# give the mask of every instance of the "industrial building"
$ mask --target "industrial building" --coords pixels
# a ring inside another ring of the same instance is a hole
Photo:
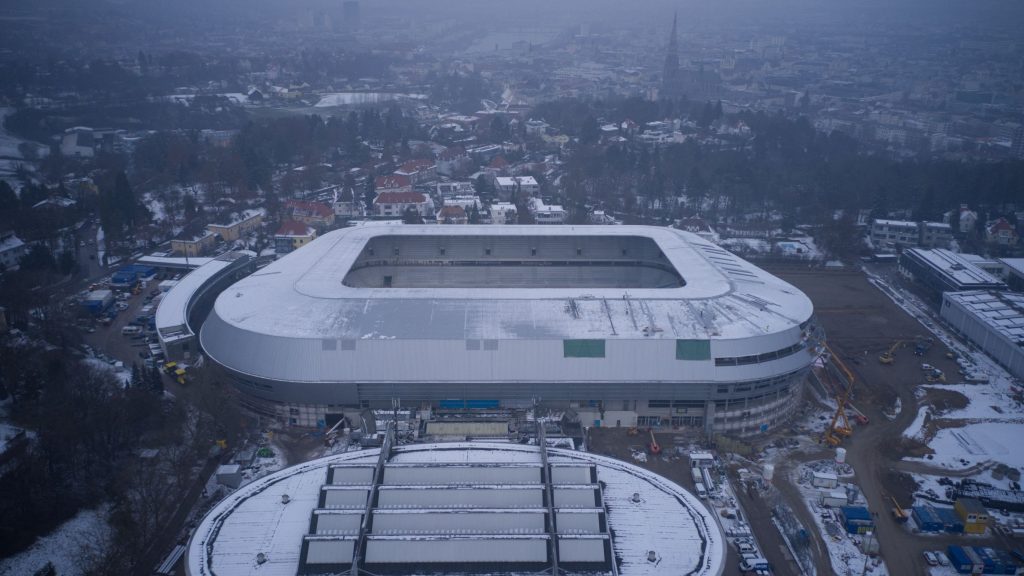
[[[971,259],[945,249],[927,249],[906,249],[900,256],[899,263],[901,272],[929,288],[938,294],[949,291],[986,290],[1004,290],[1008,287],[1002,280],[983,270]]]
[[[410,407],[471,406],[514,408],[534,405],[574,410],[588,426],[689,426],[746,436],[766,431],[783,423],[798,403],[807,371],[818,351],[820,332],[813,321],[811,301],[799,290],[693,234],[672,229],[640,226],[439,226],[363,225],[331,232],[223,290],[203,324],[199,338],[205,356],[225,369],[252,409],[297,426],[322,426],[352,408],[391,408],[393,398]]]
[[[965,292],[946,292],[943,296],[941,316],[955,331],[977,346],[1016,377],[1024,380],[1024,294],[1014,292],[969,291]]]
[[[461,443],[394,446],[389,434],[380,449],[349,452],[296,465],[243,486],[209,511],[191,536],[185,563],[187,575],[243,575],[282,576],[332,574],[502,574],[513,576],[539,573],[622,576],[657,574],[721,575],[725,564],[725,539],[712,514],[696,497],[662,477],[622,461],[577,451],[512,444]]]

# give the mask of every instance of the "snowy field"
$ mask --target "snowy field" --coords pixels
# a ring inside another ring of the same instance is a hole
[[[30,575],[44,566],[48,561],[53,563],[59,576],[78,576],[83,574],[83,564],[96,555],[106,546],[111,535],[106,519],[108,510],[104,507],[90,510],[83,510],[48,535],[39,539],[32,547],[14,556],[0,560],[0,576],[21,576]]]
[[[952,383],[948,385],[921,385],[918,390],[918,398],[924,398],[928,390],[956,392],[968,399],[966,407],[940,412],[926,404],[921,407],[915,420],[904,433],[905,437],[916,439],[927,444],[935,453],[928,458],[906,458],[907,461],[917,461],[953,471],[967,469],[978,465],[999,462],[1015,468],[1024,468],[1024,451],[1017,445],[1024,430],[1024,407],[1016,399],[1019,395],[1019,383],[1000,366],[982,352],[973,352],[950,333],[927,305],[914,295],[891,285],[881,278],[869,273],[869,280],[957,355],[958,361],[964,372],[988,381],[976,384],[956,383],[961,377],[957,374],[946,374]],[[926,423],[931,419],[940,419],[938,430]]]

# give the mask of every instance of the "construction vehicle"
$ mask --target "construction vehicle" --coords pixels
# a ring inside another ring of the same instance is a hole
[[[905,523],[910,519],[910,514],[907,510],[902,508],[894,497],[889,497],[894,506],[891,510],[894,520],[898,523]]]
[[[929,337],[930,338],[918,338],[915,343],[915,348],[914,353],[918,356],[924,356],[928,351],[931,347],[933,343],[933,339]]]
[[[662,449],[656,440],[654,435],[653,430],[649,431],[651,441],[649,445],[648,444],[649,451],[652,455],[656,455],[661,453]]]
[[[825,432],[824,439],[830,446],[837,446],[842,443],[842,438],[852,435],[852,427],[847,416],[846,411],[850,393],[854,385],[855,379],[852,373],[834,351],[826,343],[825,348],[829,352],[832,363],[839,369],[846,380],[846,385],[837,396],[837,408],[829,425]],[[832,378],[826,365],[824,373],[832,385],[833,391],[838,388]]]
[[[879,361],[884,365],[891,365],[894,363],[896,350],[903,345],[903,340],[897,340],[888,350],[882,353],[879,357]]]

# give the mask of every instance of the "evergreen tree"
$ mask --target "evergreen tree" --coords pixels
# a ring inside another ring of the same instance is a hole
[[[135,389],[139,389],[143,387],[144,383],[143,377],[140,371],[139,367],[137,363],[133,362],[132,365],[131,376],[129,384],[129,387]]]
[[[365,209],[368,214],[373,212],[373,204],[376,197],[375,183],[375,179],[372,175],[367,177],[363,195],[364,205],[365,203]]]

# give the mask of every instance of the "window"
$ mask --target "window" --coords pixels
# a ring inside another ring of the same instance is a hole
[[[628,250],[624,248],[621,251],[622,256],[624,257],[628,255]]]
[[[491,248],[486,248],[485,250],[485,254],[486,256],[490,256],[491,254]]]
[[[474,351],[479,350],[481,345],[480,340],[472,339],[466,341],[466,350],[470,351]]]
[[[577,248],[576,250],[576,254],[577,256],[581,256],[582,254],[582,250],[581,248]]]
[[[483,340],[483,350],[488,351],[494,351],[498,349],[498,341],[491,339],[489,340]]]
[[[563,357],[568,358],[605,358],[605,341],[598,339],[575,339],[573,340],[563,340]]]
[[[337,349],[337,341],[333,339],[323,339],[322,342],[322,351],[333,351]]]
[[[442,247],[441,249],[440,247],[440,254],[441,256],[445,256],[446,254],[446,248]]]
[[[536,256],[537,254],[537,249],[535,248],[531,248],[531,256]]]
[[[670,400],[648,400],[648,408],[668,408],[670,405]]]
[[[676,342],[676,360],[698,361],[709,360],[711,356],[710,351],[710,340],[692,340],[678,339]]]
[[[393,250],[393,255],[395,256],[399,256],[399,248],[395,247]]]
[[[673,408],[703,408],[705,404],[705,400],[675,400],[671,403]]]

